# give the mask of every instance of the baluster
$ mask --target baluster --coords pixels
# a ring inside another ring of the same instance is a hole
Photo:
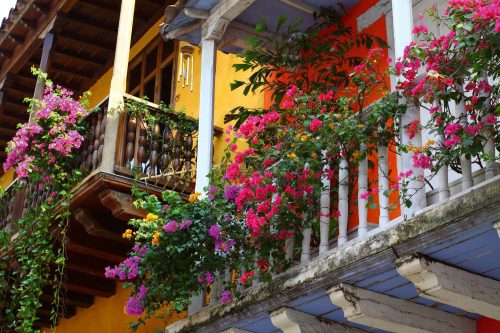
[[[285,257],[286,261],[293,261],[294,247],[294,236],[290,237],[285,239]]]
[[[339,221],[339,231],[338,244],[339,246],[344,244],[347,242],[348,214],[349,200],[348,196],[349,192],[348,185],[348,164],[346,158],[346,152],[342,150],[341,155],[341,159],[339,165],[339,203],[338,205],[340,214]]]
[[[496,153],[495,143],[493,140],[492,133],[490,130],[486,130],[484,134],[487,140],[484,147],[484,153],[487,155],[485,175],[486,180],[491,179],[495,177],[497,173],[497,168],[495,158],[495,151]],[[482,80],[488,82],[488,76],[484,71],[482,74]],[[485,107],[489,107],[491,102],[489,97],[484,102]],[[485,118],[492,117],[496,117],[490,113],[485,116]],[[487,97],[487,94],[481,93],[481,97]]]
[[[152,175],[156,175],[157,173],[158,161],[159,139],[161,134],[160,133],[160,127],[158,123],[157,122],[153,125],[152,140],[150,158],[150,167],[149,174]]]
[[[460,162],[462,173],[462,181],[461,183],[462,187],[462,191],[467,189],[473,186],[472,168],[470,159],[467,158],[465,154],[460,157]],[[467,115],[464,99],[460,101],[460,102],[456,104],[455,111],[455,116],[460,119],[460,123],[463,128],[466,128],[468,124]],[[460,85],[456,87],[459,92],[463,93],[463,87],[464,86]]]
[[[89,140],[89,142],[87,152],[87,156],[85,164],[86,169],[87,168],[91,168],[92,164],[92,155],[93,153],[95,136],[97,123],[97,119],[94,115],[92,118]]]
[[[439,200],[441,201],[445,200],[450,197],[450,191],[448,177],[448,166],[446,165],[439,169],[437,174],[438,180],[438,184]],[[444,143],[444,134],[440,131],[436,136],[436,140],[437,140],[436,144],[440,147],[442,147]],[[440,110],[436,112],[441,112],[441,106],[439,100],[435,100],[433,104],[434,107],[438,107]]]
[[[89,137],[85,138],[82,144],[82,146],[80,150],[80,163],[79,167],[81,170],[85,170],[86,158],[88,150],[89,142],[88,143]]]
[[[379,227],[385,227],[389,222],[389,197],[383,192],[387,192],[389,189],[389,181],[388,176],[389,172],[388,163],[388,147],[383,145],[379,145],[378,150],[378,175],[379,197],[379,208],[380,212],[379,219]]]
[[[193,143],[193,138],[192,133],[190,133],[186,135],[186,136],[184,144],[185,150],[184,148],[185,164],[185,170],[188,175],[190,171],[192,166],[192,160],[194,156]]]
[[[323,151],[322,153],[325,164],[323,168],[323,174],[321,179],[322,183],[322,190],[320,196],[320,239],[319,254],[329,251],[329,243],[330,221],[331,210],[330,197],[330,193],[331,181],[326,171],[329,167],[328,162],[327,151]]]
[[[311,241],[312,229],[310,225],[307,220],[308,218],[307,214],[304,214],[303,221],[303,226],[302,233],[303,237],[302,242],[301,259],[301,263],[309,262],[310,258],[310,252],[311,254],[310,245]]]
[[[218,298],[218,294],[219,290],[218,291],[219,283],[219,278],[220,280],[219,272],[215,272],[214,277],[214,281],[212,282],[212,286],[210,296],[210,300],[209,304],[211,305],[216,303]]]
[[[104,145],[104,141],[106,126],[106,117],[104,111],[102,111],[103,117],[100,128],[99,145],[98,150],[97,161],[98,159],[97,164],[98,168],[101,164],[102,160],[103,149]]]
[[[140,120],[138,124],[139,128],[139,135],[137,151],[137,164],[134,166],[139,168],[139,170],[143,171],[143,163],[145,162],[146,152],[146,129],[144,125],[143,125],[141,121]]]
[[[126,156],[125,163],[125,167],[131,169],[133,168],[132,162],[134,159],[134,150],[135,144],[136,130],[137,126],[135,117],[130,116],[128,117],[127,126],[126,147],[125,152]]]
[[[163,142],[162,147],[160,164],[162,170],[166,170],[170,164],[171,160],[170,148],[171,144],[171,131],[167,124],[166,123],[163,133]]]
[[[181,168],[182,167],[181,162],[181,144],[180,133],[178,129],[177,129],[175,133],[173,143],[174,141],[173,156],[173,162],[172,164],[174,172],[177,173]]]
[[[94,170],[97,168],[98,158],[98,151],[100,139],[101,126],[102,118],[102,113],[98,113],[97,117],[97,121],[95,133],[93,149],[92,158],[92,170]]]
[[[191,297],[189,306],[188,307],[188,315],[192,315],[198,312],[204,307],[205,303],[205,290],[204,290],[198,294]]]
[[[358,237],[362,237],[366,234],[368,230],[367,223],[367,200],[364,198],[362,198],[362,194],[368,192],[368,157],[366,156],[359,162],[358,169],[358,214],[359,218],[358,233]],[[361,151],[365,151],[364,145],[361,145]]]

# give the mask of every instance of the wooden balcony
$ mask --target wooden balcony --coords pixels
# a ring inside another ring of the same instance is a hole
[[[194,190],[196,153],[195,145],[197,138],[195,132],[183,132],[175,126],[178,116],[174,113],[169,114],[168,124],[160,121],[153,124],[146,124],[141,118],[128,115],[126,106],[120,118],[120,126],[121,130],[116,143],[117,149],[114,172],[110,173],[101,171],[104,140],[106,130],[107,98],[87,119],[89,130],[74,162],[75,167],[81,170],[85,177],[74,189],[70,207],[72,213],[65,247],[68,260],[66,266],[66,278],[63,284],[65,291],[65,307],[64,316],[69,317],[75,314],[75,307],[80,306],[87,307],[93,304],[93,297],[111,297],[115,291],[115,283],[104,278],[104,267],[121,263],[131,248],[132,243],[121,237],[129,219],[143,217],[145,213],[132,205],[131,187],[135,185],[144,191],[158,195],[165,189],[179,191],[184,198]],[[48,196],[48,191],[31,185],[29,181],[15,180],[0,199],[0,228],[12,228],[12,223],[26,213],[28,209],[39,206]],[[40,310],[41,320],[37,325],[50,326],[45,314],[50,312],[50,301],[52,293],[49,287],[42,296],[44,307]],[[159,106],[151,103],[146,103],[147,108],[156,110]],[[135,103],[142,102],[131,96],[126,96],[125,100],[134,100]],[[193,119],[193,128],[197,128],[197,121]]]

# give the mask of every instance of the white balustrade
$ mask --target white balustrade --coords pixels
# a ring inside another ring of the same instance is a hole
[[[302,233],[303,237],[302,242],[301,259],[301,263],[304,263],[310,260],[311,252],[310,246],[312,233],[312,229],[310,225],[309,221],[307,221],[309,215],[305,214],[304,213],[304,217]]]
[[[462,190],[466,190],[474,185],[472,174],[472,167],[470,159],[463,155],[460,158],[460,162],[462,174]],[[462,100],[456,104],[455,109],[455,116],[460,118],[460,123],[464,129],[468,125],[467,114],[465,106],[465,102]],[[463,92],[463,86],[456,86],[457,90]]]
[[[389,180],[388,153],[389,151],[387,146],[380,145],[378,148],[378,176],[379,198],[379,208],[380,212],[379,219],[379,227],[385,227],[389,222],[389,198],[387,194],[389,189]]]
[[[330,219],[331,212],[330,197],[330,192],[331,182],[328,175],[325,171],[322,177],[322,190],[320,196],[320,238],[319,255],[329,250],[329,241]],[[327,152],[323,150],[323,157],[326,161]],[[329,169],[329,165],[324,165],[323,171]]]
[[[368,191],[368,159],[366,155],[363,160],[359,162],[358,169],[358,215],[359,219],[358,232],[358,237],[362,237],[368,232],[367,221],[367,200],[362,195]],[[362,147],[361,151],[365,150],[363,145]]]
[[[339,181],[338,200],[339,198],[338,209],[340,214],[339,219],[339,227],[338,246],[346,243],[348,239],[347,235],[347,231],[349,219],[349,198],[348,179],[349,175],[348,170],[348,163],[346,159],[345,152],[342,152],[339,167]]]

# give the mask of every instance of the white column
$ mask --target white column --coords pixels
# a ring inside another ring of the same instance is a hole
[[[412,0],[392,0],[392,8],[394,35],[394,48],[396,60],[403,56],[405,47],[411,43],[413,39],[412,34],[413,25],[412,4]],[[416,212],[426,207],[426,200],[424,184],[417,180],[409,182],[412,206],[404,210],[406,216],[411,217]],[[403,145],[409,144],[410,141],[405,132],[404,127],[414,120],[420,118],[420,111],[418,107],[409,107],[406,112],[401,118],[402,133],[401,134],[401,141]],[[403,153],[401,157],[401,165],[399,170],[403,172],[413,170],[415,177],[423,177],[424,174],[422,169],[413,167],[413,153]],[[422,141],[421,134],[417,133],[410,143],[417,147],[422,147]]]
[[[490,132],[488,130],[485,134],[486,139],[487,139],[486,143],[484,147],[484,152],[487,156],[485,175],[486,181],[495,177],[497,173],[496,169],[497,169],[495,157],[496,148],[495,147],[495,143]],[[482,76],[482,80],[488,81],[488,77],[486,71],[484,71]],[[485,102],[486,106],[489,106],[491,102],[490,98],[487,98]],[[493,116],[493,114],[489,114],[486,116]]]
[[[368,158],[366,155],[365,158],[359,163],[358,168],[358,215],[359,219],[358,232],[358,237],[362,237],[366,234],[368,230],[367,225],[367,200],[360,197],[362,194],[368,192]]]
[[[438,180],[438,184],[439,200],[441,201],[445,200],[450,197],[450,191],[448,177],[448,165],[444,165],[437,173]],[[438,146],[443,146],[444,140],[444,133],[438,133],[436,137]],[[433,106],[441,108],[439,101],[434,101]]]
[[[322,184],[323,188],[320,195],[320,237],[319,254],[329,251],[329,238],[330,222],[331,210],[330,195],[331,181],[325,172],[322,177]],[[326,162],[327,160],[327,151],[323,151],[323,157]],[[330,167],[326,163],[323,169],[324,171]]]
[[[203,189],[208,186],[209,182],[208,174],[212,165],[213,145],[214,111],[215,74],[216,62],[216,48],[214,39],[207,39],[203,38],[201,42],[201,68],[200,91],[199,122],[197,152],[196,179],[196,184],[195,191],[203,193]]]
[[[462,191],[467,189],[473,186],[474,184],[472,175],[472,171],[471,160],[464,155],[463,154],[460,158],[461,169],[462,173],[462,179],[461,183],[462,187]],[[456,104],[455,109],[455,116],[460,118],[460,124],[465,128],[468,122],[467,118],[467,114],[465,106],[465,102],[462,100]],[[459,85],[456,90],[463,91],[463,88]]]
[[[389,190],[389,181],[388,177],[389,173],[388,162],[388,147],[380,145],[378,148],[378,175],[379,197],[379,208],[380,212],[379,219],[379,226],[384,227],[388,225],[389,221],[389,197],[383,193]]]
[[[123,95],[126,90],[126,83],[128,67],[132,30],[134,14],[135,0],[122,0],[121,5],[120,16],[118,30],[112,79],[111,81],[108,108],[112,112],[108,112],[106,116],[106,129],[104,137],[104,141],[101,170],[106,172],[113,173],[115,162],[116,145],[118,136],[120,115],[123,110]]]
[[[348,239],[347,234],[348,225],[349,219],[349,202],[348,175],[348,163],[345,157],[346,156],[342,156],[340,161],[339,168],[339,191],[338,198],[339,202],[338,207],[340,213],[339,220],[339,231],[338,244],[339,246],[346,243]]]
[[[304,213],[303,225],[302,236],[303,234],[301,253],[301,263],[309,262],[310,258],[310,247],[312,231],[310,223],[310,221],[308,221],[308,215]]]

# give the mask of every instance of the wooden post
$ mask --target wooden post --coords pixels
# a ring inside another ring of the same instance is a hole
[[[48,73],[49,67],[49,63],[51,59],[50,55],[51,55],[54,42],[54,34],[51,32],[47,32],[44,37],[44,39],[40,64],[40,70],[44,72],[44,73]],[[37,80],[33,97],[36,99],[42,99],[45,83],[43,80]]]
[[[394,48],[396,60],[403,56],[405,47],[413,41],[412,34],[413,23],[412,6],[412,0],[392,0],[392,9],[394,33]],[[416,212],[426,207],[426,198],[424,184],[418,180],[411,180],[408,185],[412,189],[411,194],[412,206],[405,209],[405,215],[409,217],[413,216]],[[412,170],[414,178],[423,179],[424,176],[423,169],[413,167],[413,152],[402,153],[401,160],[400,171],[405,172]],[[402,128],[417,119],[420,119],[420,110],[418,106],[412,106],[407,108],[406,113],[402,115],[401,120]],[[418,147],[422,147],[422,138],[420,133],[417,133],[411,141],[412,146]],[[405,145],[410,144],[410,141],[403,128],[401,134],[401,142]]]
[[[119,137],[118,132],[119,130],[120,116],[123,111],[123,95],[126,90],[126,84],[133,22],[134,14],[135,0],[122,0],[118,30],[112,79],[111,81],[108,106],[108,112],[106,116],[106,129],[104,137],[104,143],[101,167],[102,171],[110,173],[114,171],[116,147]]]
[[[214,110],[215,77],[216,59],[216,52],[215,39],[209,39],[203,38],[201,42],[201,66],[199,120],[198,135],[197,154],[196,177],[196,192],[203,193],[203,189],[207,187],[209,183],[208,175],[212,166],[213,146]]]

